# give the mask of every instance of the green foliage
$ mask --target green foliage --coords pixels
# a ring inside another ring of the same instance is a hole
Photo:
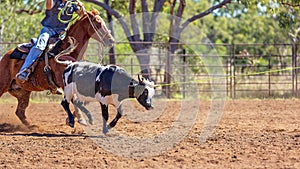
[[[175,55],[176,59],[175,58],[174,62],[177,62],[173,64],[178,65],[185,65],[186,68],[188,68],[188,74],[198,74],[202,73],[206,74],[206,72],[204,68],[203,69],[203,64],[201,60],[201,56],[196,54],[189,46],[183,45],[182,48],[177,51]],[[183,74],[183,71],[186,71],[185,68],[180,67],[179,66],[177,70],[175,66],[175,71],[178,71],[178,74]]]
[[[282,11],[278,13],[277,17],[279,24],[280,27],[286,28],[291,27],[295,27],[293,26],[297,23],[296,22],[292,14],[284,12],[283,13]]]
[[[29,41],[30,38],[33,37],[37,36],[41,27],[40,23],[42,16],[40,13],[30,15],[27,13],[21,12],[19,11],[26,10],[30,10],[28,9],[30,5],[30,4],[36,2],[30,1],[29,0],[27,5],[25,2],[20,0],[18,1],[14,1],[2,0],[0,6],[0,12],[1,16],[0,21],[1,25],[0,34],[0,41],[11,42],[22,42]],[[41,8],[38,6],[36,6],[36,8]]]
[[[260,57],[258,60],[257,64],[256,62],[257,70],[255,71],[260,72],[264,72],[268,71],[268,60],[266,58]]]
[[[219,44],[226,43],[289,43],[288,33],[297,27],[299,8],[295,8],[288,6],[282,5],[275,0],[238,0],[231,3],[220,9],[214,11],[212,15],[208,15],[190,24],[198,27],[202,35],[189,40],[193,42],[202,42],[198,39],[205,37],[209,39],[213,43]],[[17,12],[22,9],[25,11],[44,11],[44,1],[40,0],[16,0],[12,1],[8,0],[1,0],[0,9],[1,16],[0,21],[1,26],[0,41],[13,42],[26,42],[32,37],[36,37],[41,29],[40,21],[44,16],[44,12],[31,15],[26,12]],[[186,7],[183,16],[182,22],[194,15],[204,11],[222,0],[204,1],[186,1]],[[159,22],[158,28],[165,31],[155,35],[155,41],[167,42],[170,38],[168,32],[170,24],[167,19],[163,22]],[[112,7],[123,15],[127,15],[129,2],[125,0],[120,1],[112,0],[110,3]],[[100,11],[103,18],[106,18],[106,12],[100,7],[91,3],[85,3],[86,9],[96,8]],[[117,53],[125,53],[132,52],[131,46],[117,45]],[[223,46],[217,46],[218,53],[225,56],[230,50]],[[162,12],[169,14],[170,10],[170,1],[166,1],[162,9]],[[117,63],[122,63],[126,61],[127,56],[117,56]],[[155,1],[147,1],[149,6],[150,12]],[[141,12],[141,3],[137,2],[137,12]],[[263,48],[258,51],[263,54],[269,50]],[[117,32],[122,32],[122,28],[116,28]],[[176,6],[175,11],[177,10],[178,6]],[[243,50],[242,48],[236,51]]]

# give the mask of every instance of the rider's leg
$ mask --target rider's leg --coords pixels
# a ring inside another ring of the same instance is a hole
[[[34,62],[42,52],[40,49],[33,47],[30,51],[28,55],[25,60],[25,61],[20,70],[18,74],[17,73],[17,78],[22,81],[28,80],[27,79],[27,78],[29,71],[28,73],[28,68],[30,67],[33,62],[34,64]]]
[[[29,74],[28,73],[28,69],[36,60],[41,54],[46,47],[49,39],[50,39],[50,37],[55,35],[56,33],[56,32],[46,27],[43,27],[38,38],[36,43],[31,49],[28,55],[25,60],[25,61],[20,70],[16,75],[19,80],[23,81],[27,80]]]

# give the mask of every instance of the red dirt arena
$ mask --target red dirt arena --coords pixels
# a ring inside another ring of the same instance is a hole
[[[131,168],[168,168],[172,169],[177,168],[267,168],[300,168],[300,100],[295,99],[287,100],[236,100],[226,101],[221,121],[210,138],[203,143],[199,142],[199,136],[211,107],[209,101],[200,101],[196,121],[188,131],[186,136],[178,143],[174,144],[171,148],[158,154],[151,154],[151,149],[144,149],[148,156],[134,157],[121,155],[128,150],[120,148],[120,153],[112,152],[95,142],[84,127],[76,123],[75,128],[71,128],[65,124],[66,114],[59,103],[31,103],[27,111],[27,117],[35,126],[29,129],[23,126],[14,113],[17,104],[9,103],[0,103],[0,168]],[[103,142],[113,136],[116,131],[125,136],[147,138],[163,132],[172,127],[181,105],[179,101],[160,102],[164,107],[162,112],[150,122],[134,121],[130,109],[125,108],[123,117],[107,136],[102,135]],[[145,111],[136,104],[134,111],[142,112],[143,116],[155,110]],[[128,148],[140,146],[133,142],[124,143]],[[110,107],[110,121],[114,116],[115,108]],[[184,109],[183,113],[191,111],[188,109]],[[159,101],[155,106],[160,108]],[[110,146],[118,146],[112,142]],[[172,142],[171,138],[165,143]],[[192,110],[194,105],[189,105]],[[102,133],[100,127],[98,133]],[[100,118],[100,108],[98,112]]]

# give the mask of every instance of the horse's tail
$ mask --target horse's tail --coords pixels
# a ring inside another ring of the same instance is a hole
[[[69,40],[70,46],[66,49],[62,51],[54,57],[54,59],[57,63],[61,64],[68,65],[75,61],[75,59],[71,57],[65,57],[69,59],[64,60],[60,60],[60,57],[67,55],[74,51],[78,44],[78,43],[74,37],[69,37]]]

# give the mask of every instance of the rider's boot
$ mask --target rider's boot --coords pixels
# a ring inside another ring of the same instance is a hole
[[[30,71],[29,67],[33,64],[40,55],[42,52],[43,51],[37,48],[33,47],[30,51],[27,57],[26,58],[24,63],[20,70],[16,75],[17,79],[18,79],[22,82],[26,82],[24,81],[28,80],[28,78]]]

